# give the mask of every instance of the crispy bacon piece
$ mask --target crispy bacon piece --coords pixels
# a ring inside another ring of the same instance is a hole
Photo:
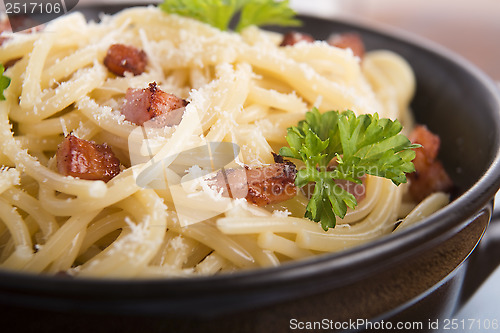
[[[182,119],[184,108],[189,102],[176,96],[165,92],[158,88],[157,84],[154,82],[149,84],[149,87],[144,89],[135,89],[129,88],[126,93],[125,97],[125,101],[122,107],[121,112],[128,121],[141,126],[148,121],[155,118],[155,126],[171,126],[178,125]]]
[[[410,183],[410,194],[415,201],[419,202],[432,193],[441,191],[446,192],[450,192],[453,187],[453,183],[442,164],[437,158],[440,145],[440,138],[428,130],[426,126],[418,125],[413,131],[410,136],[410,140],[415,143],[421,144],[422,148],[416,149],[416,157],[413,162],[415,166],[415,172],[408,175]]]
[[[72,176],[87,180],[100,180],[107,182],[120,173],[120,161],[115,156],[110,147],[105,144],[97,144],[91,141],[84,140],[70,134],[62,142],[59,146],[56,154],[57,168],[60,174],[67,176]]]
[[[4,20],[0,20],[0,34],[5,31],[10,31],[10,25],[8,20],[6,19],[2,19]],[[5,37],[0,37],[0,47],[3,43],[3,42],[7,40],[9,38]]]
[[[222,195],[231,198],[244,198],[249,202],[259,206],[263,206],[288,200],[296,195],[297,191],[294,184],[296,175],[296,167],[293,163],[286,161],[279,155],[274,155],[275,159],[274,164],[253,168],[246,167],[242,169],[235,169],[221,170],[211,181],[211,185],[218,190],[222,190]]]
[[[134,47],[122,44],[114,44],[110,46],[104,59],[104,65],[113,73],[120,76],[124,76],[126,72],[130,72],[135,75],[139,75],[143,73],[147,65],[147,56],[145,52]]]
[[[44,25],[38,22],[32,18],[26,15],[11,15],[8,17],[6,17],[2,20],[0,20],[0,35],[4,31],[16,31],[14,32],[22,31],[22,33],[32,33],[41,31],[44,29]],[[10,39],[7,37],[0,37],[0,47],[6,40]]]
[[[295,31],[290,31],[284,35],[283,41],[281,42],[280,46],[292,46],[302,41],[308,43],[313,43],[315,40],[312,36],[308,34]]]
[[[365,51],[365,47],[360,35],[357,33],[351,32],[346,33],[341,33],[333,34],[326,40],[329,45],[341,48],[346,49],[350,48],[355,56],[357,56],[362,59],[364,55]],[[303,41],[303,42],[310,43],[314,42],[315,40],[312,36],[308,34],[295,31],[291,31],[285,34],[282,42],[279,46],[291,46]]]
[[[358,184],[354,182],[346,180],[335,180],[335,183],[345,190],[346,191],[350,193],[354,196],[358,203],[366,197],[366,177],[365,175],[360,178],[362,182],[361,184]]]
[[[11,31],[11,24],[12,28],[19,29],[24,25],[28,27],[30,26],[36,26],[33,28],[28,28],[21,33],[32,33],[41,31],[44,29],[44,25],[37,25],[36,27],[37,22],[26,16],[22,15],[18,15],[12,16],[11,14],[10,19],[10,25],[8,20],[6,16],[4,20],[0,20],[0,35],[4,31]],[[6,69],[16,64],[21,58],[15,58],[8,61],[3,64],[5,69]],[[10,39],[9,37],[0,37],[0,47],[6,41]]]
[[[338,179],[334,181],[336,184],[346,191],[350,193],[354,196],[358,203],[366,197],[366,175],[362,175],[359,179],[361,180],[361,184],[360,184],[347,180]],[[336,169],[338,165],[337,159],[335,157],[329,164],[326,171],[332,171]],[[309,188],[303,189],[308,191],[308,193],[304,193],[309,199],[312,195],[314,190],[314,183],[308,185]],[[320,171],[319,167],[317,171]]]
[[[355,56],[357,56],[361,59],[364,57],[365,47],[360,35],[354,32],[345,33],[333,34],[328,38],[327,43],[333,46],[341,48],[346,49],[350,48]]]

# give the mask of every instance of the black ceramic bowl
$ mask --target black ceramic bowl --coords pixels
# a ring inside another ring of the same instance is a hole
[[[423,332],[427,329],[429,320],[451,316],[463,304],[500,260],[494,251],[500,247],[498,224],[492,224],[485,234],[492,212],[493,198],[500,185],[500,96],[495,84],[469,63],[436,45],[407,36],[357,23],[327,20],[305,17],[302,30],[324,40],[331,32],[356,31],[362,35],[368,49],[388,49],[397,52],[409,61],[417,76],[417,92],[412,105],[417,121],[427,125],[442,138],[441,158],[460,191],[459,196],[449,205],[418,225],[368,244],[343,252],[292,263],[276,268],[247,271],[229,275],[183,279],[124,281],[70,279],[61,277],[36,276],[7,272],[0,272],[0,315],[3,327],[11,327],[17,331],[124,332],[279,332],[293,330],[308,322],[320,322],[324,327],[361,330],[362,326],[348,324],[361,319],[423,323],[413,331]],[[118,7],[88,11],[93,15],[100,11],[115,12]]]

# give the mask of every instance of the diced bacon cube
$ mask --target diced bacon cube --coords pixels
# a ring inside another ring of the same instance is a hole
[[[171,126],[178,125],[182,119],[184,108],[189,102],[176,96],[165,92],[158,88],[157,83],[149,83],[149,87],[144,89],[133,89],[129,88],[126,93],[125,101],[120,112],[125,116],[125,119],[137,125],[141,126],[146,122],[154,118],[156,120],[156,126]]]
[[[104,59],[104,65],[113,73],[120,76],[124,76],[127,71],[135,75],[139,75],[144,72],[148,62],[146,53],[145,52],[134,47],[122,44],[114,44],[110,46]]]
[[[224,169],[218,172],[216,176],[210,180],[211,186],[218,191],[222,191],[222,196],[233,198],[244,198],[249,202],[259,206],[263,206],[280,202],[293,198],[297,193],[297,189],[294,184],[296,176],[296,167],[293,163],[286,161],[279,155],[275,155],[275,163],[259,167],[251,168],[247,166],[241,169]]]
[[[440,146],[440,140],[439,136],[429,131],[427,127],[422,125],[417,125],[413,130],[410,135],[409,139],[414,143],[420,144],[423,148],[415,150],[416,154],[416,157],[413,162],[417,170],[423,170],[437,158]]]
[[[416,156],[413,161],[415,168],[415,172],[408,175],[410,183],[410,193],[413,199],[419,202],[429,195],[435,192],[448,192],[452,190],[453,186],[453,182],[445,170],[441,162],[437,159],[440,146],[440,138],[428,130],[426,126],[419,125],[415,127],[410,136],[410,140],[414,143],[422,144],[422,148],[416,149]]]
[[[245,196],[247,201],[259,206],[264,206],[269,204],[278,203],[292,198],[298,193],[294,183],[296,176],[296,166],[290,163],[275,163],[270,165],[246,170],[246,176],[248,184],[248,194]]]
[[[332,34],[328,39],[327,43],[333,46],[345,49],[351,49],[353,52],[353,54],[361,59],[364,57],[365,47],[361,37],[358,33],[351,32],[347,33]]]
[[[2,20],[0,20],[0,34],[5,31],[9,31],[11,30],[9,22],[6,18]],[[0,37],[0,47],[8,38],[6,37]]]
[[[295,31],[290,31],[284,35],[283,40],[280,46],[292,46],[300,42],[313,43],[315,40],[312,36],[308,34]]]
[[[59,146],[56,154],[57,168],[60,174],[67,176],[72,176],[87,180],[100,180],[107,182],[120,173],[120,161],[114,154],[110,147],[105,144],[97,144],[94,142],[78,138],[70,133],[62,142]]]
[[[349,193],[353,195],[358,203],[362,201],[366,196],[366,177],[365,175],[360,178],[360,179],[362,183],[360,184],[351,181],[345,180],[335,180],[336,185],[340,186],[343,189]]]

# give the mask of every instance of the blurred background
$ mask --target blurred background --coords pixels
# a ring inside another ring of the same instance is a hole
[[[414,33],[434,41],[464,56],[497,81],[500,81],[500,18],[500,0],[290,0],[290,4],[300,13],[329,18],[339,17],[365,21],[393,27]],[[162,2],[162,0],[79,0],[79,6],[91,5],[107,3],[155,3]]]
[[[300,12],[325,17],[341,17],[358,19],[395,27],[412,32],[441,44],[469,59],[494,79],[500,82],[500,0],[494,0],[385,0],[291,0],[291,4]]]

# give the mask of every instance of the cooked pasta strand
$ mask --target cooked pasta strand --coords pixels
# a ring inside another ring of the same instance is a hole
[[[48,23],[43,33],[14,34],[0,46],[0,64],[10,63],[4,74],[12,79],[0,107],[0,268],[35,273],[55,274],[64,271],[78,277],[125,278],[165,278],[229,273],[236,270],[278,266],[285,262],[356,246],[392,232],[401,211],[417,203],[404,201],[405,186],[395,187],[390,181],[370,176],[366,178],[363,196],[355,210],[349,209],[344,219],[338,219],[336,228],[325,232],[319,224],[304,217],[310,194],[301,192],[288,200],[261,207],[251,204],[245,197],[230,199],[211,183],[220,169],[260,168],[275,162],[272,153],[285,146],[287,129],[305,118],[305,112],[316,106],[320,111],[352,109],[357,115],[378,112],[381,118],[400,118],[409,129],[413,123],[409,105],[415,89],[415,78],[407,61],[389,51],[367,52],[361,60],[350,51],[331,46],[325,42],[303,43],[281,47],[282,34],[250,27],[240,33],[222,31],[195,20],[166,13],[155,7],[138,7],[125,10],[98,23],[87,23],[82,14],[73,13]],[[90,180],[83,171],[78,178],[63,175],[65,163],[78,170],[87,169],[82,152],[65,147],[72,137],[88,141],[91,147],[99,147],[115,161],[112,179]],[[117,75],[109,70],[104,58],[112,44],[121,44],[146,54],[147,64],[142,72]],[[399,225],[398,230],[417,222],[448,203],[444,194],[436,194],[423,201]],[[179,118],[164,126],[157,121],[169,97],[183,102],[181,109],[165,111],[160,117],[175,115]],[[140,126],[128,120],[127,109],[133,101],[135,112],[145,112],[148,120]],[[228,153],[217,150],[221,143],[231,143]],[[248,185],[245,178],[239,185]]]

